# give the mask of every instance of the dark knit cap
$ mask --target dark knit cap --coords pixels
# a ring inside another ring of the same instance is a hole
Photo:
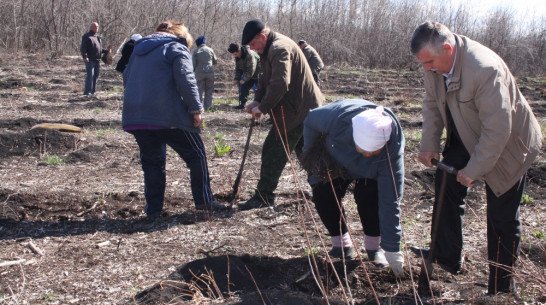
[[[308,43],[304,40],[300,40],[299,42],[298,40],[298,45],[303,45]]]
[[[265,24],[260,20],[259,19],[255,19],[247,22],[244,27],[242,37],[242,45],[246,45],[259,33],[265,28]]]
[[[206,44],[206,39],[205,35],[201,35],[203,36],[199,36],[196,40],[196,44],[197,46],[201,46],[202,44]]]
[[[240,47],[242,47],[237,43],[231,43],[228,48],[228,52],[231,53],[237,52],[240,51]]]

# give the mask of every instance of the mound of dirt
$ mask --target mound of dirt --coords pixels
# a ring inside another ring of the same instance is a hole
[[[64,154],[76,148],[76,141],[78,140],[78,136],[71,133],[65,133],[60,131],[42,128],[36,128],[20,133],[17,132],[0,134],[0,157],[19,156],[29,155],[40,156],[47,154]]]

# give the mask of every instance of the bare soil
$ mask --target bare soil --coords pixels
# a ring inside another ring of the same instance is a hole
[[[546,302],[545,265],[546,166],[543,153],[528,173],[526,199],[520,210],[523,222],[522,251],[517,269],[518,295],[484,296],[487,280],[485,204],[484,183],[479,183],[469,194],[464,226],[466,259],[462,274],[455,277],[436,267],[431,282],[432,292],[417,292],[417,281],[421,262],[408,251],[410,245],[425,246],[429,240],[434,172],[417,163],[416,157],[421,125],[420,104],[423,93],[421,72],[399,71],[372,71],[353,68],[328,67],[323,73],[323,90],[329,101],[346,97],[364,98],[393,109],[402,123],[407,139],[405,195],[402,203],[403,243],[407,260],[405,280],[398,281],[388,269],[378,270],[367,260],[363,246],[362,230],[351,193],[345,198],[352,235],[362,256],[359,260],[344,263],[338,259],[329,265],[324,255],[330,244],[326,231],[316,214],[312,203],[302,195],[309,190],[304,172],[295,161],[284,170],[275,207],[240,212],[236,210],[212,215],[194,209],[189,184],[189,173],[184,163],[172,150],[168,151],[166,202],[164,215],[154,220],[144,218],[143,178],[136,141],[121,129],[122,87],[121,75],[110,66],[103,66],[96,97],[83,98],[84,65],[78,57],[49,58],[3,55],[0,62],[0,304],[377,304],[476,304],[538,304]],[[232,61],[223,61],[218,70],[213,110],[204,114],[205,126],[202,135],[207,149],[213,191],[220,202],[229,195],[240,164],[250,122],[249,115],[231,108],[236,102],[236,89],[231,87]],[[250,197],[259,177],[261,145],[271,123],[263,120],[254,130],[239,195],[241,201]],[[519,78],[519,84],[543,126],[546,122],[546,78]],[[32,127],[42,123],[70,124],[82,128],[79,133]],[[218,157],[213,145],[222,141],[231,147],[227,154]]]

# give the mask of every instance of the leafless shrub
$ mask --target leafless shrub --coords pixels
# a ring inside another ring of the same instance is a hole
[[[546,56],[546,36],[544,32],[546,20],[543,16],[528,18],[525,25],[516,22],[514,9],[499,7],[481,21],[471,15],[472,4],[468,2],[455,3],[442,1],[408,0],[366,0],[362,1],[330,0],[272,0],[214,0],[183,1],[165,0],[154,1],[134,0],[123,1],[89,0],[84,7],[80,1],[68,0],[5,0],[0,2],[0,50],[48,53],[53,56],[78,54],[81,36],[87,29],[90,22],[96,21],[101,25],[100,34],[107,45],[112,45],[115,51],[132,33],[150,34],[157,23],[165,18],[184,21],[194,36],[206,35],[209,45],[214,48],[221,57],[229,58],[226,48],[229,43],[240,40],[242,28],[247,20],[259,17],[276,30],[289,36],[295,40],[307,39],[322,56],[326,64],[345,64],[362,66],[368,68],[384,68],[407,69],[415,62],[408,50],[409,39],[414,28],[425,20],[436,20],[449,26],[454,31],[480,41],[500,54],[516,74],[545,74],[546,64],[542,59]]]
[[[546,263],[546,254],[545,243],[535,243],[528,246],[534,248],[533,251],[539,253],[540,255],[538,262],[531,259],[529,255],[521,254],[518,262],[519,266],[515,270],[515,274],[514,276],[517,282],[521,283],[525,283],[525,289],[520,292],[521,296],[524,301],[541,303],[546,302],[546,273],[544,267]]]

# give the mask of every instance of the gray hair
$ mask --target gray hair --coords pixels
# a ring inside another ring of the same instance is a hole
[[[436,55],[440,54],[443,46],[446,42],[452,46],[455,46],[455,38],[453,34],[448,27],[440,23],[427,21],[419,26],[414,32],[411,39],[410,52],[415,55],[427,47],[430,51]]]

